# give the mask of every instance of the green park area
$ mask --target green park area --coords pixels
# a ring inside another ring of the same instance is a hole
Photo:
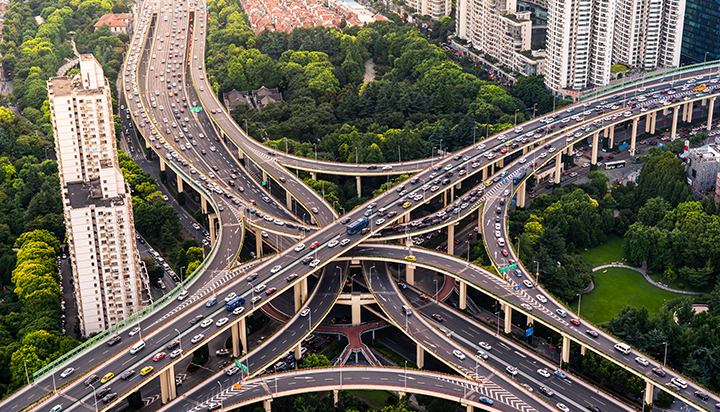
[[[580,310],[580,316],[597,325],[609,321],[612,317],[616,316],[623,307],[627,305],[638,308],[645,307],[652,313],[658,310],[665,301],[675,299],[684,295],[666,291],[655,286],[646,281],[642,274],[633,270],[622,268],[607,268],[595,272],[595,288],[590,292],[583,295]],[[577,301],[572,308],[577,314]]]
[[[618,236],[610,236],[606,242],[597,246],[580,252],[580,254],[587,262],[591,263],[594,267],[615,262],[620,262],[626,264],[623,248],[625,242],[623,238]]]

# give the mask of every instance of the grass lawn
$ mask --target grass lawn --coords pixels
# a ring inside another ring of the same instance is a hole
[[[613,64],[615,65],[611,65],[611,73],[617,73],[622,72],[627,70],[627,67],[623,65],[619,64]]]
[[[627,264],[623,250],[624,242],[624,238],[617,236],[610,236],[604,244],[585,250],[580,250],[580,255],[594,266],[598,266],[615,262],[621,262]]]
[[[367,403],[370,408],[377,410],[381,409],[388,405],[386,399],[391,395],[388,391],[378,390],[350,390],[346,392],[354,397],[359,399]]]
[[[619,268],[609,268],[595,272],[595,289],[582,297],[581,316],[594,324],[604,323],[615,317],[624,306],[628,305],[639,308],[645,306],[652,313],[658,310],[665,300],[671,300],[685,295],[665,291],[648,283],[640,273],[629,269]],[[577,301],[570,308],[577,312]]]

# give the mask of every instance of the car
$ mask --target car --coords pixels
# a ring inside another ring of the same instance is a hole
[[[478,401],[488,405],[493,405],[493,400],[487,397],[483,396],[479,396],[478,399]]]
[[[141,328],[138,326],[134,328],[129,332],[129,336],[133,336],[138,333],[140,332]]]
[[[277,288],[275,287],[271,287],[273,288],[269,288],[266,292],[265,291],[266,295],[270,295],[277,291]]]
[[[533,285],[532,281],[526,279],[526,280],[523,281],[523,285],[524,284],[526,288],[533,288],[534,284]]]
[[[551,397],[554,395],[554,392],[550,389],[549,388],[544,386],[540,386],[539,389],[539,391],[546,395],[546,396]]]
[[[120,335],[116,335],[107,341],[108,346],[112,346],[118,342],[120,342],[122,338],[121,337]]]
[[[581,323],[578,318],[574,318],[570,320],[571,323],[577,326],[580,326],[581,324]]]
[[[312,260],[309,264],[310,267],[316,267],[320,262],[320,260],[319,259],[316,259]]]
[[[376,225],[380,225],[384,223],[386,220],[385,218],[381,218],[376,220]]]
[[[481,348],[487,351],[489,351],[492,349],[491,345],[483,341],[482,341],[478,343],[478,344]]]
[[[126,380],[128,379],[135,374],[135,371],[132,369],[125,371],[120,377],[121,380]]]
[[[229,354],[230,353],[229,349],[223,348],[224,349],[219,349],[216,351],[216,355],[219,356],[224,356]]]
[[[516,376],[518,373],[518,369],[512,366],[508,366],[507,365],[506,370],[511,376]]]
[[[233,314],[237,316],[243,313],[245,309],[243,306],[239,306],[233,310]]]
[[[561,309],[556,309],[556,313],[563,318],[567,316],[567,312],[565,310]]]
[[[642,357],[636,357],[635,359],[636,363],[637,363],[645,367],[646,367],[649,365],[649,361],[646,359]]]
[[[398,285],[399,288],[403,290],[407,289],[407,285],[405,283],[399,282]]]
[[[49,412],[59,412],[63,410],[62,405],[55,405],[54,407],[49,410]]]
[[[442,316],[438,314],[432,314],[433,319],[434,319],[439,322],[442,322],[444,320]]]
[[[557,408],[563,412],[569,412],[570,410],[565,404],[561,403],[557,403],[556,406]]]
[[[214,403],[212,402],[207,404],[207,408],[208,412],[216,411],[217,410],[221,409],[222,405],[219,403]]]
[[[262,299],[262,295],[256,295],[258,296],[254,296],[251,300],[251,304],[252,302],[253,304],[261,300]]]
[[[100,379],[98,375],[94,374],[93,374],[85,380],[84,384],[86,385],[84,386],[88,386],[97,381]]]
[[[293,273],[285,278],[286,281],[289,282],[290,282],[298,277],[298,275],[297,273]]]
[[[547,303],[548,300],[547,299],[544,295],[538,294],[536,295],[536,299],[540,302],[544,304]]]
[[[682,379],[677,377],[675,377],[671,379],[671,383],[682,388],[682,389],[686,389],[688,385],[688,383]]]
[[[709,398],[709,394],[706,392],[699,390],[694,392],[694,395],[706,401]],[[720,404],[716,404],[716,409],[720,409]]]
[[[661,368],[653,368],[652,371],[655,374],[661,377],[665,377],[666,376],[666,372]]]
[[[410,202],[404,202],[402,206],[405,210],[406,209],[412,206],[412,203]]]
[[[328,245],[329,248],[332,248],[338,245],[340,243],[336,240],[333,240],[329,242]]]
[[[109,388],[104,388],[96,391],[96,399],[101,399],[111,392],[112,390],[112,389],[108,387]]]
[[[61,378],[65,378],[72,374],[74,372],[74,368],[71,367],[66,369],[60,374]]]
[[[225,372],[227,376],[231,376],[239,372],[240,368],[236,366],[231,366],[233,367],[228,368]]]
[[[599,334],[598,332],[594,330],[588,329],[587,331],[586,329],[586,334],[587,334],[595,338],[596,338],[600,335]]]
[[[178,296],[178,301],[181,301],[189,295],[189,291],[187,290],[183,290]]]
[[[314,206],[311,210],[314,214],[318,214],[319,213],[319,209],[315,207]]]
[[[170,357],[174,359],[182,354],[182,349],[177,349],[170,353]]]
[[[154,369],[152,366],[145,366],[141,371],[141,375],[144,376],[145,376],[151,373]]]
[[[415,256],[409,255],[410,256],[405,256],[405,260],[412,262],[415,262],[416,259]]]
[[[454,350],[453,353],[457,358],[462,360],[465,359],[465,354],[459,350]]]
[[[229,320],[228,318],[224,317],[223,317],[216,322],[216,326],[219,327],[220,327],[226,324]]]
[[[599,408],[598,407],[591,404],[590,404],[586,407],[592,412],[601,412]]]
[[[224,300],[226,303],[232,301],[238,295],[234,292],[231,292],[231,293],[227,295],[224,299]]]
[[[294,248],[295,252],[300,252],[305,249],[305,245],[304,243],[300,243]]]
[[[344,247],[345,246],[350,243],[350,239],[344,238],[346,239],[344,239],[340,242],[340,246]]]
[[[203,328],[205,328],[212,324],[214,321],[212,318],[208,318],[208,319],[203,320],[200,325]]]
[[[502,249],[501,251],[502,255],[506,257],[509,256],[509,252],[505,249]]]
[[[166,353],[164,352],[159,352],[153,356],[153,361],[157,361],[156,362],[162,359],[166,356]]]
[[[101,378],[101,383],[105,383],[107,382],[114,377],[114,373],[110,372],[103,376],[102,380]]]
[[[196,343],[200,342],[204,337],[204,335],[202,334],[197,334],[199,335],[196,335],[191,339],[191,343],[195,344]]]
[[[314,249],[318,247],[321,244],[317,241],[313,242],[310,246],[310,249]]]
[[[549,378],[551,376],[550,372],[543,368],[539,369],[537,371],[538,374],[545,378]]]
[[[214,297],[213,297],[209,299],[205,302],[206,307],[210,307],[216,304],[217,303],[217,299]]]
[[[527,310],[530,311],[532,311],[532,306],[527,303],[521,303],[521,306]]]
[[[109,393],[111,394],[107,394],[104,398],[103,396],[102,400],[104,403],[108,403],[117,397],[117,393]]]
[[[419,297],[421,300],[426,302],[429,301],[429,297],[427,295],[423,294],[422,293]]]
[[[204,315],[201,314],[196,316],[190,321],[191,325],[193,325],[197,323],[197,322],[203,318],[204,318]]]
[[[556,368],[554,372],[554,374],[558,377],[562,379],[566,379],[567,377],[567,375],[562,369]]]

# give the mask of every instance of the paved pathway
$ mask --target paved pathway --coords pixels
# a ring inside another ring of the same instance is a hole
[[[649,283],[662,289],[672,292],[681,294],[692,295],[698,295],[698,292],[686,291],[681,290],[673,289],[659,282],[652,280],[647,273],[647,263],[643,262],[642,266],[638,268],[615,262],[607,265],[603,265],[593,268],[593,271],[597,271],[603,269],[611,267],[626,268],[641,273]]]

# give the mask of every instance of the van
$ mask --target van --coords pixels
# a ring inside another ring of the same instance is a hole
[[[403,305],[403,310],[406,316],[408,316],[412,315],[412,311],[410,307],[406,305]]]
[[[619,351],[626,355],[630,353],[631,349],[630,346],[624,343],[619,343],[615,345],[614,348]]]
[[[386,206],[387,207],[383,207],[377,210],[379,211],[377,213],[380,215],[385,215],[385,214],[387,211],[388,207]]]
[[[505,240],[502,238],[498,238],[497,241],[497,246],[500,247],[505,247]]]
[[[130,352],[130,354],[134,355],[145,347],[145,343],[144,340],[141,340],[131,347]]]

